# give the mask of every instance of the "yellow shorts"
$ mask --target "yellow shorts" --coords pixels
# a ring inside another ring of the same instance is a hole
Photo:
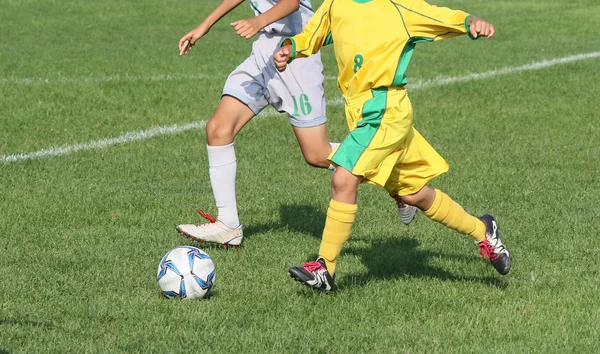
[[[416,193],[426,185],[431,179],[448,171],[448,164],[412,126],[413,118],[412,106],[404,88],[384,88],[373,90],[347,98],[345,107],[348,126],[351,132],[336,150],[331,153],[329,159],[333,164],[343,167],[354,174],[366,178],[363,182],[377,185],[383,187],[391,194],[407,195]]]

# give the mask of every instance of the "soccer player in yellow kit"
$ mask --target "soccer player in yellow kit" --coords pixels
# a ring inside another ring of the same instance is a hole
[[[350,234],[357,210],[356,200],[358,185],[362,183],[373,184],[384,188],[393,196],[422,210],[427,217],[463,234],[472,236],[479,245],[481,257],[486,257],[500,274],[507,275],[511,266],[509,251],[501,241],[498,224],[494,217],[486,214],[478,218],[469,214],[446,194],[427,185],[428,181],[448,170],[447,163],[414,128],[412,108],[405,87],[407,81],[405,72],[417,43],[430,42],[466,34],[473,38],[494,36],[495,30],[492,24],[464,12],[434,6],[420,0],[325,0],[301,33],[284,41],[282,46],[274,56],[275,65],[282,72],[293,59],[310,56],[332,40],[339,71],[338,84],[345,99],[345,111],[350,134],[328,158],[337,168],[332,178],[332,194],[317,262],[305,262],[302,266],[289,268],[290,275],[300,282],[313,288],[328,291],[334,288],[335,270],[337,259]]]

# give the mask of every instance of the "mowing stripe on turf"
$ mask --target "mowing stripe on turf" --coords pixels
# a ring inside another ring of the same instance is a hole
[[[59,147],[52,147],[40,150],[34,152],[11,155],[4,155],[0,156],[0,163],[9,163],[45,157],[67,155],[76,152],[88,150],[105,148],[114,145],[144,140],[157,136],[175,134],[205,127],[207,121],[197,121],[183,125],[174,125],[166,127],[154,127],[146,130],[134,132],[127,132],[115,138],[108,138],[75,145],[66,145]],[[520,66],[502,68],[479,73],[474,73],[462,76],[450,77],[438,77],[434,79],[422,81],[417,81],[409,86],[409,90],[416,90],[462,82],[484,79],[492,77],[511,74],[516,72],[538,70],[557,65],[563,64],[600,57],[600,52],[593,52],[536,62]],[[326,102],[330,106],[337,106],[343,104],[343,99],[339,98]],[[279,113],[271,109],[263,112],[259,116],[267,116],[278,115]],[[160,80],[156,77],[147,78],[144,80]],[[164,80],[168,80],[166,76],[161,76]],[[140,76],[138,80],[142,80]]]
[[[34,77],[26,78],[8,77],[4,78],[0,78],[0,84],[20,84],[24,85],[31,84],[45,84],[68,83],[94,83],[117,82],[160,81],[207,80],[212,80],[216,78],[212,76],[203,74],[197,74],[177,75],[167,74],[147,76],[138,76],[126,74],[115,74],[113,75],[93,75],[74,77],[67,77],[59,75],[53,78]]]
[[[210,75],[198,73],[196,74],[181,75],[175,74],[163,74],[147,76],[141,76],[125,74],[101,75],[93,75],[74,77],[67,77],[59,75],[53,78],[34,77],[26,78],[8,77],[4,78],[0,78],[0,84],[40,84],[63,83],[97,83],[112,82],[167,81],[202,80],[212,80],[221,79],[228,75]],[[410,85],[410,89],[421,88],[419,85],[426,87],[478,79],[521,71],[542,69],[550,66],[593,58],[600,57],[600,51],[581,54],[537,62],[517,67],[510,67],[458,77],[442,77]],[[337,76],[326,76],[325,80],[337,80]]]
[[[55,77],[32,77],[26,78],[10,77],[0,78],[0,85],[16,84],[20,85],[39,84],[57,84],[80,83],[97,83],[120,82],[140,82],[169,81],[204,80],[213,80],[226,78],[228,74],[216,75],[210,75],[199,73],[186,75],[176,74],[163,74],[147,76],[140,76],[125,74],[103,75],[93,75],[74,77],[69,77],[58,75]],[[325,80],[337,80],[336,76],[326,76]]]

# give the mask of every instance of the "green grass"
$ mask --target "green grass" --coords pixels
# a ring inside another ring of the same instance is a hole
[[[478,257],[472,241],[420,216],[409,228],[399,223],[391,200],[375,187],[360,187],[358,219],[338,265],[339,293],[324,295],[305,290],[287,277],[286,268],[316,255],[329,198],[330,172],[306,166],[285,116],[259,118],[245,127],[236,140],[239,210],[247,237],[241,250],[206,249],[217,266],[215,297],[198,301],[173,301],[162,298],[155,281],[157,263],[169,249],[187,242],[175,233],[174,225],[196,220],[195,207],[215,212],[207,170],[204,131],[198,130],[68,155],[0,164],[0,353],[65,352],[375,352],[379,353],[480,352],[595,352],[600,335],[599,272],[595,260],[600,251],[596,233],[599,226],[600,106],[600,57],[542,69],[411,91],[416,126],[451,165],[451,171],[433,182],[476,215],[489,212],[498,217],[515,266],[504,278]],[[218,24],[187,58],[177,57],[177,39],[201,20],[217,2],[188,1],[174,2],[0,0],[0,125],[0,156],[27,153],[54,146],[83,143],[162,125],[179,125],[208,119],[216,106],[225,76],[250,53],[250,42],[237,38],[227,23],[252,14],[245,4]],[[419,46],[408,73],[411,81],[458,76],[594,51],[600,49],[600,39],[592,19],[600,17],[598,1],[499,1],[451,0],[436,3],[481,15],[497,25],[497,39],[473,42],[463,38]],[[340,141],[347,133],[341,105],[328,106],[330,140]],[[331,48],[323,50],[327,76],[337,74]],[[333,81],[326,81],[328,99],[340,97]],[[150,80],[163,74],[177,77],[171,80]],[[211,77],[184,79],[203,74]]]

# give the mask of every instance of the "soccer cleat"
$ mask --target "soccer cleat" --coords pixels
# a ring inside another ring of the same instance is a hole
[[[198,210],[199,215],[210,221],[208,223],[196,225],[194,224],[181,224],[176,227],[177,231],[183,236],[195,241],[202,243],[207,242],[221,244],[224,248],[231,247],[236,248],[241,244],[243,239],[242,226],[232,229],[227,226],[210,215],[201,210]]]
[[[511,260],[509,252],[505,245],[502,242],[500,238],[499,226],[495,217],[487,214],[478,218],[486,225],[486,239],[483,241],[478,243],[480,251],[480,256],[483,258],[488,258],[493,266],[500,274],[505,275],[509,273],[511,266]]]
[[[314,289],[321,290],[327,292],[335,289],[334,283],[335,277],[330,276],[323,259],[318,260],[313,262],[303,262],[302,267],[290,267],[288,270],[292,278],[301,283]]]
[[[405,204],[399,195],[396,194],[391,197],[396,201],[398,212],[401,222],[407,225],[411,223],[416,216],[417,207]]]

